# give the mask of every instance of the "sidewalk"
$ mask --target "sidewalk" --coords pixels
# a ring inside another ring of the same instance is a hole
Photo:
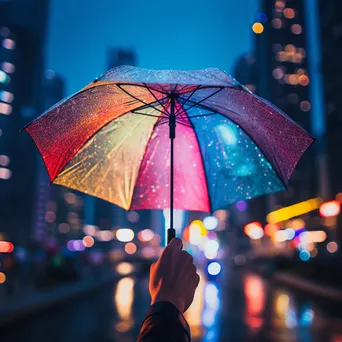
[[[278,272],[273,275],[272,280],[278,282],[282,283],[288,286],[296,288],[320,297],[332,300],[341,301],[342,303],[342,289],[340,289],[315,283],[305,278],[285,272]]]
[[[34,292],[28,295],[22,297],[15,297],[10,299],[4,303],[1,303],[0,308],[0,328],[15,321],[23,318],[32,314],[35,314],[47,308],[81,295],[85,293],[96,289],[116,280],[118,275],[113,274],[111,275],[105,276],[101,279],[97,280],[89,279],[66,285],[60,286],[56,288],[48,290]]]

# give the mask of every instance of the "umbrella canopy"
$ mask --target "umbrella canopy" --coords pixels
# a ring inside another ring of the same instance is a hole
[[[314,139],[277,108],[252,93],[223,71],[213,68],[194,71],[148,70],[130,66],[120,66],[109,71],[77,93],[55,105],[25,128],[35,143],[43,159],[52,182],[104,199],[128,210],[175,208],[198,211],[211,211],[225,207],[236,201],[278,191],[284,190],[298,161]]]

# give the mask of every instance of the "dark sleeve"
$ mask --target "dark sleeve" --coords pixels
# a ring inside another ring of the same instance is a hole
[[[184,317],[174,305],[169,302],[163,301],[165,302],[158,302],[150,306],[143,322],[139,337],[137,342],[189,342],[191,341],[189,326]]]

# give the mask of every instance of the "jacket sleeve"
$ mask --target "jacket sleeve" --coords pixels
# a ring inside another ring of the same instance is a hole
[[[184,317],[172,303],[164,301],[165,302],[158,302],[150,306],[143,322],[141,330],[137,342],[191,342],[190,330],[189,326]]]

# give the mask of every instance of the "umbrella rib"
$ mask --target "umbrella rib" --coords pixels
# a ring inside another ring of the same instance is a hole
[[[158,118],[162,117],[165,118],[169,118],[165,116],[164,116],[148,114],[139,112],[137,112],[133,110],[132,112],[131,110],[131,113],[140,115],[153,117]]]
[[[200,85],[196,87],[190,94],[183,104],[184,105],[185,105],[195,92],[201,88],[201,85]],[[179,115],[180,109],[178,109],[175,114],[177,117],[178,113]]]
[[[146,86],[138,83],[125,83],[119,82],[115,84],[117,85],[130,86],[137,87],[146,88]],[[155,91],[163,94],[168,95],[168,94],[164,89],[162,86],[157,83],[154,83],[157,85],[162,89],[160,90],[150,87],[149,88]],[[142,84],[147,84],[146,82]]]
[[[116,84],[117,87],[128,95],[135,99],[136,100],[144,104],[144,105],[149,107],[155,109],[155,110],[160,112],[163,113],[163,111],[157,108],[152,105],[147,103],[135,96],[131,94],[120,86],[122,84]],[[136,108],[138,109],[142,108],[140,107],[141,108]]]
[[[160,101],[151,90],[146,84],[147,83],[143,83],[146,88],[155,99],[160,105],[169,116],[170,114],[166,107],[164,107],[164,106]]]
[[[188,110],[198,105],[204,101],[215,95],[219,92],[223,90],[224,88],[225,87],[220,87],[218,90],[204,98],[197,102],[195,102],[191,100],[190,99],[185,102],[189,102],[194,103],[191,106],[186,109],[187,110]],[[183,100],[185,99],[182,98],[178,98]],[[183,109],[185,110],[184,107]],[[183,105],[182,106],[183,108]],[[210,111],[210,108],[209,109]]]

